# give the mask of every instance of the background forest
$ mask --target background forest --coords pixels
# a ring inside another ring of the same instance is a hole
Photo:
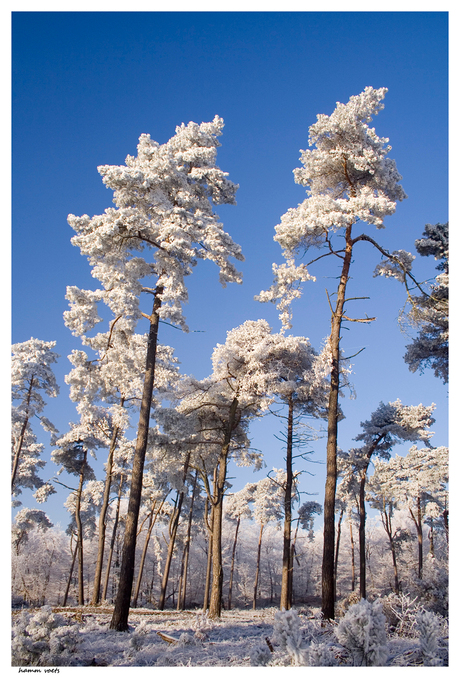
[[[447,665],[449,508],[447,428],[449,239],[447,209],[447,13],[262,12],[148,13],[13,13],[13,97],[12,608],[43,608],[41,612],[14,613],[13,658],[15,665],[85,664],[64,607],[110,614],[110,631],[136,630],[135,652],[149,645],[133,610],[199,611],[191,644],[203,643],[232,610],[266,610],[274,629],[271,641],[254,646],[243,662],[255,665]],[[183,664],[156,651],[151,656],[123,655],[114,664]],[[374,39],[372,58],[366,38],[384,21],[392,25],[392,37]],[[336,62],[341,39],[346,53],[361,64],[354,74]],[[34,183],[27,181],[40,157],[44,166]],[[189,665],[206,663],[192,652]]]

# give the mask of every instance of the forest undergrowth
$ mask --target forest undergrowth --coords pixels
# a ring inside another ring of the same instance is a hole
[[[124,633],[109,629],[113,606],[63,608],[50,606],[13,612],[12,666],[103,666],[125,667],[160,666],[182,667],[205,666],[265,666],[269,667],[310,666],[448,666],[448,621],[440,615],[425,609],[414,598],[404,594],[392,594],[371,603],[364,599],[345,610],[346,602],[342,606],[342,616],[335,621],[322,621],[320,608],[305,607],[280,612],[275,606],[258,610],[224,610],[220,619],[212,620],[202,610],[160,611],[143,608],[131,610],[129,621],[129,631]]]

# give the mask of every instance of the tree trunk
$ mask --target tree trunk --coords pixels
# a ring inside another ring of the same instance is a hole
[[[237,542],[238,533],[241,520],[241,516],[238,516],[235,533],[232,552],[232,557],[231,564],[229,585],[228,596],[228,610],[231,610],[232,596],[233,580],[235,559]]]
[[[194,481],[190,506],[186,538],[183,554],[181,570],[180,589],[179,591],[177,611],[185,610],[187,586],[188,564],[189,560],[191,536],[191,532],[193,517],[193,511],[198,475],[198,471],[196,471]]]
[[[422,521],[421,500],[419,496],[417,499],[417,527],[418,549],[418,575],[419,579],[422,579],[423,573],[423,534]]]
[[[66,588],[64,595],[63,602],[62,606],[66,608],[68,596],[70,588],[75,562],[78,550],[78,542],[77,540],[75,547],[72,557],[72,559],[71,566],[67,583]]]
[[[26,415],[22,426],[20,435],[16,444],[15,452],[13,462],[11,482],[11,490],[13,493],[18,466],[19,468],[19,461],[23,443],[24,437],[29,419],[29,409],[32,390],[34,382],[34,378],[32,376],[28,389],[26,401],[27,405],[26,410]]]
[[[212,551],[212,585],[209,612],[210,618],[221,617],[223,580],[222,557],[222,530],[223,502],[227,468],[227,462],[232,434],[235,427],[238,403],[238,399],[234,398],[230,407],[229,417],[225,432],[224,439],[219,458],[217,475],[214,495],[212,503],[213,505],[213,528]]]
[[[183,490],[177,493],[176,504],[174,511],[172,515],[169,530],[170,537],[161,588],[159,603],[159,609],[163,611],[165,604],[166,596],[166,592],[171,564],[173,555],[180,517],[185,491]],[[183,477],[183,483],[185,483],[190,457],[190,452],[186,458]]]
[[[258,544],[256,571],[254,587],[253,602],[253,610],[257,609],[256,608],[257,602],[257,592],[259,579],[260,565],[261,549],[262,537],[264,525],[261,523],[260,530]]]
[[[345,252],[340,280],[337,292],[336,310],[332,313],[330,341],[331,349],[331,379],[328,412],[327,467],[324,507],[324,537],[322,571],[322,612],[325,619],[334,619],[335,611],[334,543],[335,539],[335,500],[337,477],[337,450],[338,418],[339,410],[338,401],[340,385],[340,336],[342,320],[344,311],[345,295],[352,255],[353,243],[351,237],[352,224],[346,227],[345,242]]]
[[[343,507],[341,510],[337,527],[337,534],[335,551],[334,574],[335,581],[337,582],[338,562],[339,550],[341,534],[341,525],[344,512]]]
[[[163,506],[165,499],[163,499],[158,508],[154,516],[155,507],[157,502],[154,501],[149,517],[149,523],[141,557],[136,585],[132,603],[132,607],[136,608],[142,579],[144,566],[149,543],[150,541],[151,534],[157,518]]]
[[[212,560],[212,545],[213,531],[212,527],[213,523],[213,507],[211,507],[211,523],[209,527],[207,518],[208,504],[208,500],[206,500],[205,509],[205,525],[208,529],[208,546],[207,563],[205,583],[204,593],[203,608],[203,612],[207,611],[209,607],[210,588],[211,584]]]
[[[288,420],[287,437],[286,460],[286,483],[284,497],[284,518],[283,541],[283,558],[280,609],[288,610],[291,606],[290,593],[292,573],[293,564],[291,561],[291,533],[292,511],[292,493],[293,479],[292,456],[293,428],[293,398],[291,393],[288,402]]]
[[[80,512],[82,491],[84,482],[84,474],[87,455],[87,451],[84,449],[83,456],[76,499],[75,516],[77,529],[78,551],[78,605],[84,605],[84,587],[83,564],[83,530]]]
[[[356,577],[355,572],[355,552],[354,543],[353,530],[352,521],[351,518],[349,522],[350,534],[351,556],[351,572],[352,578],[351,583],[351,587],[352,593],[355,589],[355,581]]]
[[[93,605],[98,605],[100,598],[100,590],[105,546],[106,526],[106,521],[108,508],[109,504],[112,479],[113,459],[119,432],[119,428],[115,427],[112,434],[112,438],[107,461],[106,474],[103,499],[99,520],[98,552],[97,555],[95,572],[93,593],[91,603]],[[120,404],[123,408],[124,402],[123,397]]]
[[[120,572],[120,580],[110,628],[120,631],[127,631],[130,602],[134,573],[138,517],[141,503],[143,470],[147,445],[154,380],[159,320],[159,313],[163,288],[158,288],[155,296],[150,323],[143,393],[141,404],[137,439],[132,472],[131,486],[127,514]]]
[[[107,596],[108,585],[113,554],[115,543],[116,535],[118,524],[122,490],[123,482],[123,476],[121,476],[120,479],[117,500],[117,505],[115,515],[114,522],[111,539],[108,556],[106,568],[106,572],[103,590],[102,595],[102,600],[106,600]]]

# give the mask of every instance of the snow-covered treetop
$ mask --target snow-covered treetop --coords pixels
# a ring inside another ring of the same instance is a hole
[[[347,104],[338,103],[332,115],[317,115],[317,122],[309,128],[309,145],[317,148],[302,151],[301,160],[303,167],[294,170],[295,182],[306,187],[309,197],[295,209],[290,209],[282,218],[281,222],[276,228],[275,239],[288,253],[322,243],[327,232],[345,227],[358,220],[383,228],[383,219],[395,211],[395,201],[405,199],[405,194],[399,183],[401,177],[397,171],[395,162],[387,157],[389,150],[388,139],[378,136],[368,123],[383,107],[383,99],[388,90],[384,88],[376,89],[367,86],[361,94],[351,97]]]
[[[226,517],[231,519],[246,518],[248,519],[252,517],[252,513],[250,503],[254,501],[254,497],[255,483],[248,483],[239,491],[228,495],[224,505]]]
[[[286,479],[286,471],[273,468],[273,477],[264,477],[255,484],[253,495],[253,514],[254,520],[260,524],[264,525],[271,521],[279,521],[283,518],[284,486]]]
[[[140,137],[136,157],[128,156],[124,166],[100,166],[98,170],[106,186],[114,191],[115,208],[107,208],[103,214],[94,217],[69,215],[68,222],[77,233],[71,240],[88,259],[93,268],[92,275],[102,283],[104,291],[86,294],[86,325],[96,320],[95,305],[102,297],[116,316],[124,315],[134,326],[140,316],[139,295],[144,289],[144,280],[155,276],[154,289],[161,292],[162,306],[159,315],[185,327],[181,305],[188,300],[183,276],[189,275],[198,259],[209,259],[219,266],[222,286],[229,282],[241,282],[241,276],[228,258],[243,260],[241,249],[224,230],[211,204],[235,204],[235,195],[237,188],[216,165],[216,152],[224,123],[217,115],[213,121],[199,125],[193,122],[176,128],[176,134],[162,146],[145,134]],[[73,303],[79,303],[75,292]]]
[[[372,414],[370,419],[361,423],[363,432],[354,439],[365,443],[360,451],[365,455],[372,450],[377,452],[380,457],[389,456],[388,452],[396,442],[407,441],[423,441],[428,444],[434,432],[427,430],[434,422],[432,415],[436,405],[425,406],[421,404],[414,406],[404,406],[399,399],[388,404],[380,403],[378,407]]]
[[[295,181],[306,188],[307,198],[295,208],[289,209],[275,228],[276,234],[274,238],[280,245],[287,263],[280,266],[274,265],[274,283],[269,290],[261,292],[257,299],[263,302],[271,301],[277,303],[283,327],[290,327],[290,303],[301,295],[301,282],[315,279],[309,273],[305,264],[295,265],[296,255],[312,247],[319,248],[326,245],[332,250],[330,235],[359,221],[382,228],[384,218],[394,213],[397,201],[404,199],[406,195],[399,184],[401,177],[397,171],[395,162],[387,156],[391,149],[386,138],[377,136],[374,128],[369,127],[370,120],[384,107],[382,102],[388,89],[367,87],[361,94],[351,97],[347,104],[337,103],[337,107],[330,116],[322,114],[317,116],[317,122],[309,128],[309,145],[316,148],[301,151],[302,167],[293,170]]]
[[[56,341],[48,342],[32,338],[30,340],[12,345],[12,354],[11,367],[12,401],[20,400],[21,404],[15,409],[23,411],[30,418],[41,413],[44,408],[45,404],[41,391],[51,397],[57,397],[59,390],[51,365],[57,361],[60,356],[51,350],[56,346]],[[49,424],[48,420],[44,420],[45,426]]]

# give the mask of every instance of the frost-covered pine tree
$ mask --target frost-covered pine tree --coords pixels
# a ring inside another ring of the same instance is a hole
[[[359,512],[360,516],[359,531],[360,557],[360,598],[366,598],[366,573],[365,540],[366,511],[365,507],[367,471],[373,455],[388,459],[391,451],[395,444],[406,441],[423,441],[427,443],[434,433],[428,430],[435,421],[431,416],[436,405],[425,406],[421,404],[414,406],[405,406],[398,400],[387,404],[381,403],[368,420],[361,423],[362,431],[355,439],[364,443],[362,447],[353,449],[353,465],[355,472],[359,477]]]
[[[46,404],[44,396],[55,397],[60,393],[52,367],[59,357],[52,349],[56,346],[56,341],[48,342],[32,338],[27,341],[12,345],[11,375],[12,394],[12,469],[11,482],[12,494],[15,496],[21,493],[20,487],[35,489],[43,488],[44,482],[37,474],[37,470],[46,464],[40,457],[43,452],[44,446],[38,443],[36,436],[32,429],[32,422],[36,416],[45,430],[51,432],[53,441],[57,431],[51,422],[41,414]],[[44,493],[40,499],[46,498]]]
[[[391,149],[386,138],[378,137],[374,129],[369,126],[371,119],[384,107],[382,102],[387,90],[367,87],[361,94],[351,97],[347,104],[338,103],[332,115],[318,115],[318,121],[309,128],[309,144],[315,149],[302,151],[301,159],[302,167],[294,170],[295,181],[306,187],[308,197],[296,208],[289,209],[276,227],[275,239],[282,248],[286,264],[273,266],[275,280],[271,289],[258,295],[259,300],[277,302],[283,324],[288,327],[291,301],[301,295],[301,283],[315,278],[308,271],[309,264],[296,264],[296,259],[312,248],[318,248],[324,252],[311,261],[330,256],[341,261],[334,308],[331,301],[331,377],[328,412],[327,471],[324,510],[324,544],[322,581],[323,611],[326,618],[334,618],[335,585],[334,580],[334,520],[337,473],[337,425],[339,414],[338,400],[340,387],[340,342],[342,321],[368,322],[370,318],[353,319],[349,317],[346,307],[346,291],[352,259],[356,257],[356,246],[363,241],[369,243],[392,260],[406,260],[405,253],[389,255],[366,233],[355,235],[356,226],[360,223],[382,228],[386,217],[394,213],[397,201],[406,197],[399,183],[401,178],[394,162],[387,156]]]
[[[71,214],[67,220],[76,233],[72,241],[90,261],[93,276],[103,285],[98,291],[79,291],[92,304],[92,311],[85,320],[90,324],[98,321],[97,304],[101,300],[110,308],[115,318],[122,316],[133,328],[142,316],[150,323],[144,384],[123,549],[120,582],[111,628],[126,631],[134,569],[134,557],[142,484],[142,475],[149,428],[150,409],[155,372],[156,348],[160,320],[166,320],[185,328],[181,305],[188,300],[184,279],[199,259],[208,259],[219,266],[221,283],[241,282],[241,277],[229,259],[243,260],[240,248],[224,230],[212,206],[226,203],[235,204],[236,187],[216,165],[216,153],[224,121],[216,116],[212,122],[199,124],[191,123],[176,128],[176,133],[168,142],[160,145],[145,134],[140,137],[136,157],[128,156],[124,166],[102,166],[98,168],[106,186],[114,191],[115,208],[107,208],[102,215],[76,217]],[[141,297],[144,293],[153,296],[153,308],[147,312],[141,310]]]
[[[371,603],[363,599],[358,603],[351,606],[341,621],[335,631],[337,638],[342,645],[350,651],[354,666],[385,666],[388,654],[385,624],[386,620],[382,609],[382,605],[378,600]]]

